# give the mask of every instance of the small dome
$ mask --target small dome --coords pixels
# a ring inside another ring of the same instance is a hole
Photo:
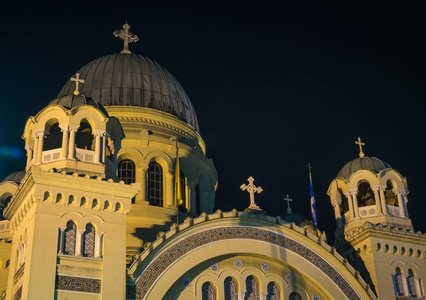
[[[14,172],[9,175],[4,179],[1,182],[11,181],[20,184],[26,173],[25,169],[20,171]]]
[[[281,215],[280,214],[280,218],[284,221],[291,223],[295,223],[297,225],[302,224],[305,220],[305,218],[299,214],[298,213],[290,212],[291,213],[287,212]]]
[[[155,62],[143,56],[134,54],[120,54],[122,53],[103,56],[90,62],[77,71],[85,82],[80,84],[80,91],[84,94],[90,96],[104,106],[136,106],[150,108],[169,113],[185,121],[199,131],[198,123],[194,109],[185,91],[180,84],[172,74]],[[72,94],[75,88],[75,83],[69,79],[57,96],[61,97]]]
[[[337,176],[343,178],[347,178],[352,174],[359,170],[364,169],[373,171],[377,173],[387,168],[391,168],[391,166],[387,163],[377,158],[373,157],[363,156],[365,157],[360,157],[349,162],[341,169]]]
[[[100,110],[108,117],[108,114],[104,107],[100,104],[91,98],[85,96],[81,94],[77,95],[70,93],[70,94],[63,96],[57,98],[51,101],[50,101],[48,105],[60,105],[68,109],[71,109],[80,105],[89,105],[97,108]]]

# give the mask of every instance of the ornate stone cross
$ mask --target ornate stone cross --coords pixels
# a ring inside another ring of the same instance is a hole
[[[76,88],[74,92],[74,95],[79,95],[79,83],[84,83],[84,80],[79,78],[80,74],[78,73],[76,73],[76,78],[71,77],[71,81],[75,81],[76,83]]]
[[[251,176],[247,179],[250,185],[243,184],[239,187],[244,191],[247,190],[250,194],[250,206],[248,207],[249,211],[250,209],[255,210],[261,210],[255,203],[254,198],[254,194],[255,192],[260,193],[264,190],[260,187],[257,187],[253,184],[254,180],[255,179]]]
[[[360,152],[359,155],[360,157],[364,157],[364,154],[362,150],[362,146],[363,146],[366,144],[361,142],[361,138],[359,137],[358,136],[358,141],[357,141],[354,143],[359,145]]]
[[[139,39],[140,38],[136,35],[134,35],[130,32],[129,31],[130,26],[126,22],[123,26],[123,29],[119,30],[115,30],[113,33],[115,37],[118,37],[124,41],[124,48],[121,52],[121,53],[130,54],[132,53],[129,51],[128,44],[132,42],[137,42]]]
[[[289,194],[288,193],[285,199],[284,197],[285,202],[286,200],[288,205],[287,212],[290,213],[291,213],[290,202],[293,201],[293,200],[289,198]]]

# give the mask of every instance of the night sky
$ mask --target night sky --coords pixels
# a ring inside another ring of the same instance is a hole
[[[0,178],[25,167],[24,144],[21,135],[27,118],[34,115],[56,97],[64,84],[78,69],[93,59],[122,50],[122,42],[111,34],[128,20],[132,32],[140,36],[140,42],[130,45],[130,51],[151,58],[174,74],[187,92],[196,110],[208,157],[213,158],[219,177],[215,206],[225,211],[235,208],[243,211],[249,204],[249,195],[238,188],[250,175],[264,191],[255,197],[257,204],[271,215],[283,214],[286,209],[285,194],[291,194],[293,211],[310,218],[308,169],[304,166],[309,162],[313,165],[313,182],[319,217],[319,229],[325,229],[330,241],[334,235],[334,213],[326,192],[330,183],[347,162],[358,157],[358,146],[354,144],[359,135],[366,144],[364,154],[382,159],[407,178],[410,190],[408,209],[416,230],[426,231],[424,193],[426,182],[426,121],[424,114],[426,67],[426,1],[284,1],[247,3],[208,1],[60,1],[60,7],[51,2],[35,1],[4,5],[0,11],[0,89],[1,93],[0,128]]]

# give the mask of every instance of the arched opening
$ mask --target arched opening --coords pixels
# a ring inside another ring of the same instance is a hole
[[[280,291],[277,284],[274,282],[269,282],[267,286],[267,295],[266,299],[269,300],[277,300],[281,299],[280,295]]]
[[[224,282],[225,299],[230,300],[238,300],[238,286],[236,280],[235,280],[231,277],[227,277]]]
[[[86,224],[86,229],[84,233],[83,254],[84,257],[94,257],[95,239],[95,230],[94,226],[90,223]]]
[[[361,207],[373,205],[377,204],[376,203],[374,192],[373,192],[369,183],[367,182],[363,182],[359,184],[358,188],[358,192],[357,196],[358,206]]]
[[[64,232],[64,254],[69,255],[75,255],[76,243],[76,236],[77,228],[76,224],[72,221],[68,221],[67,224],[66,228]]]
[[[403,296],[404,294],[402,278],[402,273],[399,267],[397,267],[393,276],[395,294],[399,296]]]
[[[341,189],[338,189],[338,191],[342,200],[340,207],[341,215],[343,215],[347,212],[349,211],[348,199]]]
[[[398,207],[398,201],[397,197],[393,191],[394,187],[394,185],[391,180],[388,180],[387,183],[385,191],[385,201],[387,205],[394,206]]]
[[[216,300],[216,290],[213,285],[213,284],[209,282],[205,282],[202,286],[202,300]]]
[[[43,151],[51,150],[54,149],[61,148],[62,144],[62,141],[63,133],[60,127],[58,122],[57,122],[50,126],[47,126],[46,130],[48,133],[43,144]]]
[[[302,300],[302,298],[299,293],[295,292],[292,292],[289,296],[289,300]]]
[[[251,275],[246,278],[246,292],[244,298],[244,300],[259,299],[260,294],[259,291],[259,286],[258,282],[254,276]]]
[[[121,160],[118,166],[118,175],[119,179],[124,181],[127,184],[135,183],[136,177],[136,168],[135,164],[132,160],[128,159]]]
[[[84,149],[89,150],[94,150],[95,145],[93,144],[95,143],[93,134],[92,133],[93,131],[91,125],[86,121],[88,120],[82,120],[76,134],[76,139],[75,144],[76,142],[76,148]]]
[[[157,162],[152,162],[149,164],[148,175],[148,190],[149,204],[153,206],[163,206],[163,170],[160,164],[156,163]]]

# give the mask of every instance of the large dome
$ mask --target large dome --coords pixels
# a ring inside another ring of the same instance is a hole
[[[365,157],[360,157],[349,162],[342,168],[337,177],[346,178],[347,178],[352,174],[359,170],[364,169],[375,171],[377,173],[384,169],[392,167],[387,163],[377,158],[373,157],[363,156]]]
[[[198,123],[194,109],[185,91],[173,75],[154,61],[140,55],[132,54],[120,54],[122,53],[103,56],[90,62],[77,71],[84,82],[79,89],[82,94],[92,98],[104,106],[137,106],[151,108],[172,114],[185,121],[199,131]],[[58,98],[72,94],[75,89],[75,82],[68,80],[58,95]]]

